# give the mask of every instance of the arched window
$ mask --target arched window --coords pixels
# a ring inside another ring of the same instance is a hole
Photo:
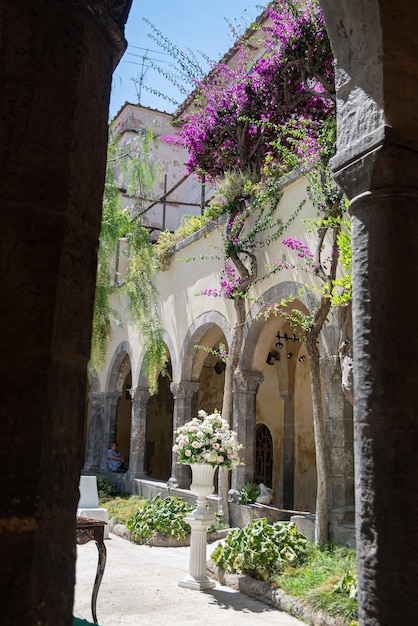
[[[258,483],[262,483],[271,488],[272,486],[273,449],[272,438],[269,430],[267,426],[263,424],[259,424],[256,428],[256,443],[255,466],[255,481]]]

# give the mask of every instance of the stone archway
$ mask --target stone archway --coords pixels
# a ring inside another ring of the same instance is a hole
[[[298,340],[285,320],[279,317],[270,317],[267,321],[262,318],[257,319],[259,305],[255,305],[249,314],[244,334],[244,341],[241,358],[241,366],[246,373],[251,372],[259,378],[253,401],[246,409],[246,445],[248,457],[246,463],[248,468],[255,467],[255,450],[252,444],[258,424],[264,424],[270,429],[273,445],[273,469],[272,473],[273,503],[282,508],[315,511],[315,500],[310,497],[316,493],[316,472],[311,393],[309,374],[309,364],[303,344]],[[263,296],[264,302],[275,302],[292,295],[295,299],[291,306],[308,311],[306,304],[300,301],[300,284],[284,281],[273,286]],[[239,413],[235,421],[239,429]],[[254,458],[249,454],[252,449]]]
[[[171,474],[173,435],[173,399],[170,389],[170,383],[177,368],[176,354],[173,343],[169,335],[165,333],[165,340],[168,358],[167,369],[167,376],[159,375],[156,395],[151,395],[149,386],[149,382],[144,373],[144,352],[140,355],[133,373],[131,395],[132,400],[130,456],[132,460],[129,470],[129,477],[133,479],[147,477],[167,481]]]
[[[112,357],[108,371],[105,392],[102,396],[103,407],[102,432],[102,447],[100,467],[102,471],[107,469],[106,453],[110,443],[117,441],[120,450],[129,464],[131,427],[131,393],[132,383],[131,346],[126,342],[122,342],[116,349]]]
[[[180,353],[178,370],[174,376],[171,388],[174,399],[174,407],[173,426],[174,430],[192,418],[201,407],[198,402],[207,403],[207,409],[211,411],[217,407],[221,411],[221,406],[211,406],[214,402],[222,400],[223,380],[223,372],[217,373],[215,369],[216,361],[212,362],[205,351],[197,349],[195,345],[206,345],[213,348],[222,340],[228,345],[231,338],[231,332],[226,318],[217,312],[211,311],[200,315],[192,324],[187,333]],[[187,487],[190,483],[190,472],[187,466],[177,464],[174,453],[172,459],[172,479],[182,487]],[[215,387],[215,391],[199,390],[203,371],[203,383],[208,386],[212,383]]]
[[[188,331],[182,346],[179,362],[181,363],[181,371],[179,371],[178,376],[185,380],[193,380],[196,376],[194,368],[196,353],[195,345],[202,343],[202,338],[209,329],[215,327],[219,328],[219,337],[223,336],[228,346],[231,340],[231,330],[228,322],[224,316],[215,311],[209,311],[196,318]],[[204,356],[201,358],[204,360]]]

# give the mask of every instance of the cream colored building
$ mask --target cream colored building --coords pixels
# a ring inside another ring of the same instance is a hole
[[[150,397],[148,381],[143,376],[143,350],[138,332],[125,321],[123,327],[114,327],[106,366],[97,379],[90,380],[88,437],[85,471],[105,473],[107,445],[116,438],[129,463],[129,470],[122,484],[127,491],[141,493],[140,484],[148,481],[173,482],[186,489],[190,483],[190,468],[175,463],[172,451],[175,429],[196,415],[199,408],[211,412],[222,407],[224,364],[196,346],[217,347],[220,342],[229,346],[235,322],[233,303],[225,299],[195,295],[205,289],[217,287],[221,261],[196,260],[186,263],[180,261],[191,257],[199,259],[213,254],[213,246],[222,247],[223,220],[221,220],[177,245],[169,267],[158,275],[159,309],[165,331],[170,377],[160,377],[158,394]],[[316,486],[316,469],[309,359],[304,343],[297,340],[290,326],[280,317],[259,317],[260,306],[247,303],[244,341],[235,378],[233,425],[243,446],[242,456],[244,464],[231,471],[231,486],[239,490],[247,480],[263,483],[273,489],[273,504],[276,508],[308,514],[315,514]],[[331,540],[351,541],[354,527],[354,488],[352,408],[343,395],[339,351],[340,334],[337,323],[331,319],[321,334],[320,346],[331,485],[329,501]],[[184,214],[200,214],[214,190],[194,177],[185,175],[186,152],[178,147],[159,141],[155,147],[155,155],[160,165],[161,175],[155,182],[143,221],[153,238],[162,230],[177,228]],[[260,245],[257,258],[259,273],[264,279],[256,283],[250,295],[267,303],[276,303],[289,296],[295,297],[291,307],[308,312],[315,306],[317,294],[313,277],[297,268],[298,262],[278,240],[265,249]],[[303,204],[301,211],[284,236],[300,239],[313,250],[315,233],[308,233],[301,220],[315,216],[314,208],[306,196],[307,181],[294,175],[283,187],[283,195],[275,212],[285,222]],[[173,116],[137,105],[126,104],[114,119],[113,128],[126,143],[140,129],[152,128],[157,136],[174,134]],[[295,268],[270,275],[267,266],[282,259],[283,253],[295,262]],[[222,61],[232,66],[237,62],[237,49],[234,45]],[[263,54],[262,43],[253,39],[251,48],[253,59]],[[179,115],[193,103],[192,95],[180,109]],[[120,307],[121,320],[125,318],[123,301]],[[259,19],[262,23],[268,19],[264,13]],[[125,194],[124,204],[131,200]]]
[[[195,294],[204,289],[217,286],[220,262],[199,260],[183,263],[184,259],[213,253],[213,246],[222,246],[222,231],[225,224],[221,221],[190,237],[177,246],[168,269],[158,275],[159,306],[170,363],[170,379],[160,377],[158,395],[150,396],[147,382],[142,373],[143,351],[137,331],[126,322],[122,328],[114,328],[106,366],[97,379],[91,381],[89,441],[85,471],[106,472],[105,456],[109,442],[116,439],[129,461],[129,471],[124,480],[127,491],[138,492],[137,483],[144,480],[168,481],[171,477],[181,488],[190,484],[190,468],[176,464],[171,451],[175,428],[197,414],[198,408],[211,412],[216,408],[221,409],[224,375],[222,366],[214,356],[196,347],[201,344],[215,349],[221,341],[229,345],[235,321],[232,301]],[[244,446],[242,456],[245,464],[231,471],[231,486],[238,489],[247,481],[262,482],[273,488],[273,505],[281,509],[315,514],[316,469],[308,354],[302,342],[295,340],[292,330],[281,317],[272,317],[266,321],[257,315],[261,307],[248,302],[244,341],[235,382],[233,420],[240,441]],[[343,394],[338,353],[339,335],[337,325],[331,321],[322,333],[320,349],[322,358],[331,480],[330,506],[332,527],[351,526],[354,521],[352,438],[352,411]],[[312,277],[296,269],[268,275],[267,264],[281,260],[286,248],[278,241],[265,249],[260,247],[257,258],[260,275],[265,275],[252,294],[270,304],[290,295],[296,298],[291,307],[300,307],[306,312],[312,308],[317,298]],[[285,235],[300,239],[313,248],[314,241],[300,221],[315,214],[306,194],[306,180],[296,177],[286,185],[276,211],[285,222],[304,200],[303,209]],[[119,313],[124,316],[123,302]]]

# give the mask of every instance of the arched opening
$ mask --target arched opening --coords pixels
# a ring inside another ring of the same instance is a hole
[[[115,426],[115,440],[118,444],[119,449],[124,455],[126,465],[129,465],[130,436],[131,434],[131,419],[132,405],[130,392],[132,385],[132,379],[131,370],[129,369],[122,386],[122,390],[120,398],[118,402]]]
[[[223,335],[222,338],[214,343],[211,348],[216,354],[208,353],[198,348],[196,358],[201,359],[205,356],[199,375],[199,389],[196,395],[196,402],[197,406],[193,407],[195,412],[201,409],[209,413],[213,413],[216,408],[220,412],[222,409],[224,384],[225,380],[225,364],[216,353],[219,349],[219,343],[226,344]],[[209,345],[210,337],[212,333],[208,332],[202,339],[202,345]]]
[[[158,383],[158,393],[149,398],[147,406],[147,419],[145,439],[145,469],[149,477],[161,480],[168,480],[171,474],[172,451],[173,439],[173,410],[174,406],[173,397],[170,389],[170,385],[172,378],[172,372],[171,361],[167,365],[167,376],[159,376]]]

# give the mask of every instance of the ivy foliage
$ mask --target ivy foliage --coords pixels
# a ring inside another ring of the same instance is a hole
[[[256,579],[267,580],[281,571],[289,564],[296,566],[300,564],[307,558],[307,539],[298,532],[294,524],[289,522],[276,522],[270,525],[264,517],[254,521],[244,528],[231,531],[223,544],[218,545],[211,557],[216,564],[227,572],[241,573]]]
[[[152,539],[157,533],[161,533],[169,537],[173,537],[177,539],[184,539],[190,531],[190,527],[184,520],[186,514],[192,511],[194,508],[182,499],[172,496],[164,499],[158,494],[152,499],[147,501],[141,509],[127,521],[127,528],[130,530],[133,540],[145,540]]]
[[[169,537],[173,537],[179,540],[184,539],[190,532],[190,526],[185,520],[186,515],[196,508],[179,497],[172,496],[162,499],[158,493],[153,499],[145,501],[134,515],[133,515],[126,521],[126,525],[134,541],[143,541],[152,540],[158,533]],[[219,519],[219,515],[215,514],[215,521],[208,527],[208,532],[214,532],[223,527]]]
[[[110,139],[108,151],[108,160],[103,201],[102,223],[98,250],[97,273],[92,332],[90,367],[95,374],[104,367],[113,324],[122,325],[116,306],[122,295],[126,298],[128,318],[138,331],[145,349],[144,372],[149,378],[151,393],[155,393],[159,373],[165,373],[166,355],[162,323],[156,307],[157,294],[154,281],[158,265],[147,230],[142,226],[139,219],[144,210],[147,193],[151,187],[156,173],[156,167],[151,155],[151,149],[154,138],[151,132],[140,133],[128,143],[122,144],[118,138]],[[120,186],[124,186],[124,180],[128,181],[125,188],[132,201],[131,206],[124,208],[121,202]]]
[[[337,241],[340,253],[340,259],[344,274],[333,282],[334,288],[331,297],[331,306],[344,306],[351,302],[352,296],[352,258],[351,235],[351,222],[347,219],[342,220],[342,230],[339,232]]]

